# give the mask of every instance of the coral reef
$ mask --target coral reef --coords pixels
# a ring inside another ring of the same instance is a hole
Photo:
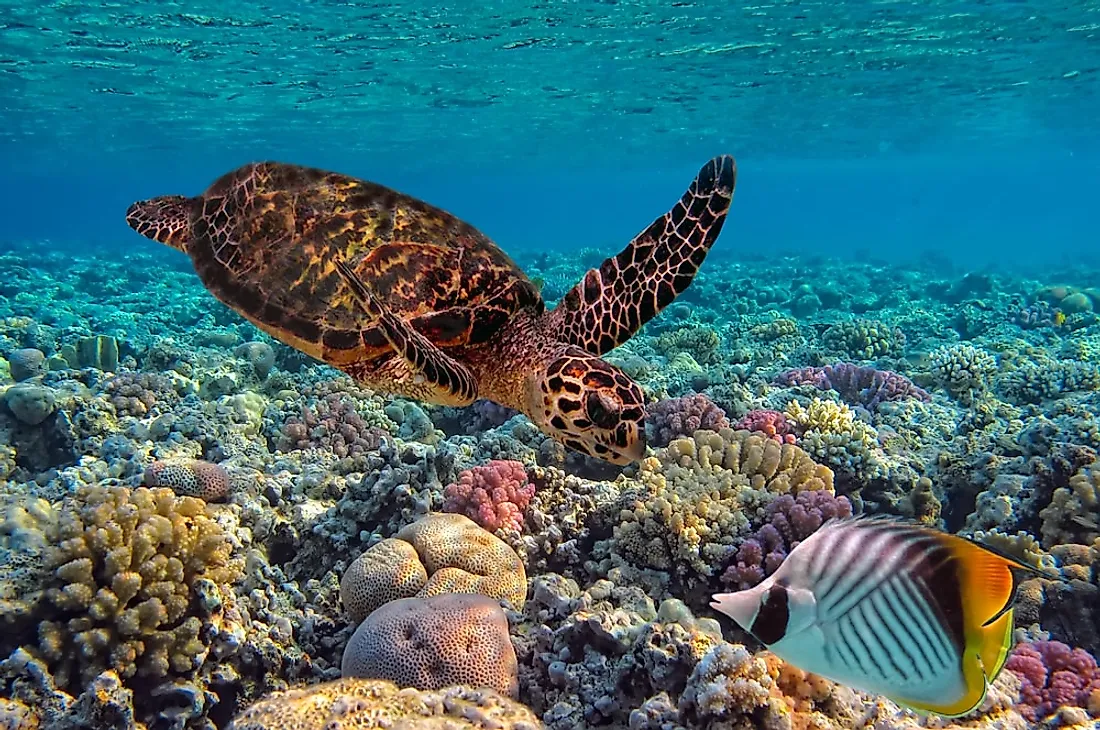
[[[538,730],[540,722],[530,710],[490,690],[455,686],[435,691],[403,690],[390,682],[368,679],[346,678],[327,683],[273,694],[248,708],[233,720],[232,730],[351,730],[355,728],[390,727],[409,730],[497,728],[501,730]]]
[[[358,627],[345,648],[341,669],[343,676],[391,680],[399,686],[430,690],[456,685],[493,689],[507,696],[515,697],[518,687],[516,656],[509,635],[508,619],[496,601],[481,595],[445,593],[421,598],[404,598],[386,603],[371,613]]]
[[[17,617],[5,616],[5,620],[32,621],[37,625],[37,642],[27,648],[47,661],[60,687],[76,687],[111,669],[124,679],[138,675],[156,677],[193,672],[201,663],[221,630],[226,601],[232,600],[232,584],[242,576],[243,563],[233,555],[233,540],[208,512],[204,501],[162,489],[84,486],[54,510],[38,509],[36,519],[22,529],[42,531],[52,548],[44,555],[47,567],[30,608]]]
[[[781,443],[797,444],[797,437],[790,422],[787,418],[785,413],[768,409],[758,409],[749,412],[744,416],[732,427],[736,430],[746,430],[760,433]]]
[[[640,382],[650,400],[647,457],[623,468],[569,453],[517,413],[484,400],[466,408],[436,406],[375,392],[279,343],[209,298],[182,256],[129,250],[124,261],[10,241],[0,260],[0,571],[0,722],[45,730],[195,730],[278,727],[606,727],[671,730],[771,727],[799,730],[1086,727],[1098,721],[1093,657],[1100,653],[1100,324],[1097,273],[1087,266],[1040,272],[953,272],[940,263],[840,262],[767,252],[702,270],[678,302],[607,356]],[[924,717],[804,672],[751,645],[709,608],[711,594],[756,584],[826,519],[853,513],[895,515],[979,540],[1042,570],[1017,592],[1018,648],[976,714],[951,722]],[[608,254],[591,248],[568,258],[518,251],[521,264],[552,301]],[[498,687],[404,688],[376,679],[340,678],[345,653],[375,667],[370,673],[424,686],[459,680]]]
[[[535,492],[535,485],[529,482],[524,465],[520,462],[508,460],[494,460],[485,465],[475,467],[463,471],[456,482],[449,485],[444,489],[443,511],[464,514],[489,531],[495,531],[499,529],[522,530],[525,512]]]
[[[1019,710],[1031,722],[1047,717],[1061,707],[1085,707],[1093,717],[1100,717],[1100,670],[1094,657],[1080,649],[1074,649],[1058,641],[1035,641],[1016,645],[1006,663],[1006,669],[1018,675],[1021,681]]]
[[[511,547],[464,516],[453,514],[430,514],[370,548],[352,562],[341,580],[340,593],[344,609],[356,624],[388,601],[415,596],[427,597],[447,593],[478,593],[495,599],[506,600],[516,607],[522,606],[527,592],[526,574],[522,562]]]
[[[822,390],[835,390],[848,403],[861,406],[873,411],[883,402],[913,399],[928,402],[931,398],[927,392],[912,383],[908,378],[895,372],[841,362],[834,365],[793,369],[781,373],[775,378],[778,384],[789,386],[810,385]]]
[[[704,394],[692,394],[677,398],[659,401],[648,409],[648,422],[653,434],[651,442],[654,446],[666,446],[674,439],[691,435],[698,430],[717,431],[730,426],[729,421],[724,411]]]

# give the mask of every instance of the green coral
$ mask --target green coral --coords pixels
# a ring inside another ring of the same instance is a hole
[[[848,357],[869,360],[880,357],[902,355],[906,338],[900,329],[879,321],[871,320],[851,320],[837,323],[829,327],[822,335],[822,342],[827,349],[844,355]]]
[[[947,391],[964,403],[972,402],[974,396],[987,390],[993,377],[997,372],[997,361],[991,354],[968,344],[954,344],[943,346],[933,351],[929,356],[932,373],[937,382]]]
[[[687,353],[699,364],[710,364],[718,361],[721,338],[713,328],[703,325],[687,327],[682,327],[662,333],[656,340],[655,348],[658,352],[667,357],[672,357],[679,353]]]

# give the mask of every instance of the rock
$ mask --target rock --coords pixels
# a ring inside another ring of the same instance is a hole
[[[23,382],[10,387],[5,394],[5,401],[9,409],[18,420],[25,424],[35,426],[45,421],[56,409],[56,400],[53,390],[37,383]]]
[[[44,375],[47,369],[45,353],[35,348],[25,348],[13,351],[8,357],[11,375],[15,381],[19,382]]]

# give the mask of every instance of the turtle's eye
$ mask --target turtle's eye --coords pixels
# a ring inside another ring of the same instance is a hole
[[[611,397],[604,393],[596,391],[588,393],[585,399],[585,409],[589,420],[598,427],[604,429],[611,429],[616,425],[619,419],[620,405]]]

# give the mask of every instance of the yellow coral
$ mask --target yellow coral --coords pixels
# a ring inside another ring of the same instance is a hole
[[[886,473],[886,464],[878,444],[878,437],[873,427],[857,419],[854,411],[846,404],[815,397],[806,408],[794,399],[786,407],[786,415],[805,429],[800,446],[816,459],[842,472],[864,479],[882,478]]]
[[[209,632],[202,631],[206,623],[219,620],[220,595],[214,607],[210,601],[195,601],[194,586],[209,584],[226,595],[233,595],[228,587],[240,577],[243,563],[233,555],[231,539],[198,498],[177,496],[169,489],[84,486],[53,509],[57,521],[43,520],[43,530],[54,546],[46,557],[53,570],[45,579],[45,599],[37,604],[38,644],[34,650],[47,661],[60,686],[77,687],[110,668],[126,679],[136,674],[158,677],[195,668],[205,657]]]
[[[232,730],[366,730],[370,728],[399,727],[409,730],[447,727],[456,730],[493,727],[502,730],[536,730],[543,726],[531,710],[491,690],[455,686],[433,691],[399,688],[391,682],[371,679],[346,678],[317,685],[275,693],[244,710],[232,723]]]
[[[750,516],[762,517],[764,507],[777,495],[815,489],[833,490],[833,474],[828,468],[815,463],[802,449],[746,431],[726,429],[717,432],[697,431],[692,438],[681,438],[642,463],[636,486],[625,492],[618,505],[619,519],[614,532],[616,551],[638,565],[664,570],[675,567],[705,576],[713,573],[732,548],[738,536],[748,529]]]
[[[507,600],[516,608],[522,608],[527,592],[526,574],[522,561],[510,546],[463,515],[434,512],[400,530],[395,537],[380,542],[359,556],[348,568],[341,580],[341,598],[349,618],[358,623],[378,607],[391,600],[415,596],[427,597],[447,593],[476,593],[500,600]]]

